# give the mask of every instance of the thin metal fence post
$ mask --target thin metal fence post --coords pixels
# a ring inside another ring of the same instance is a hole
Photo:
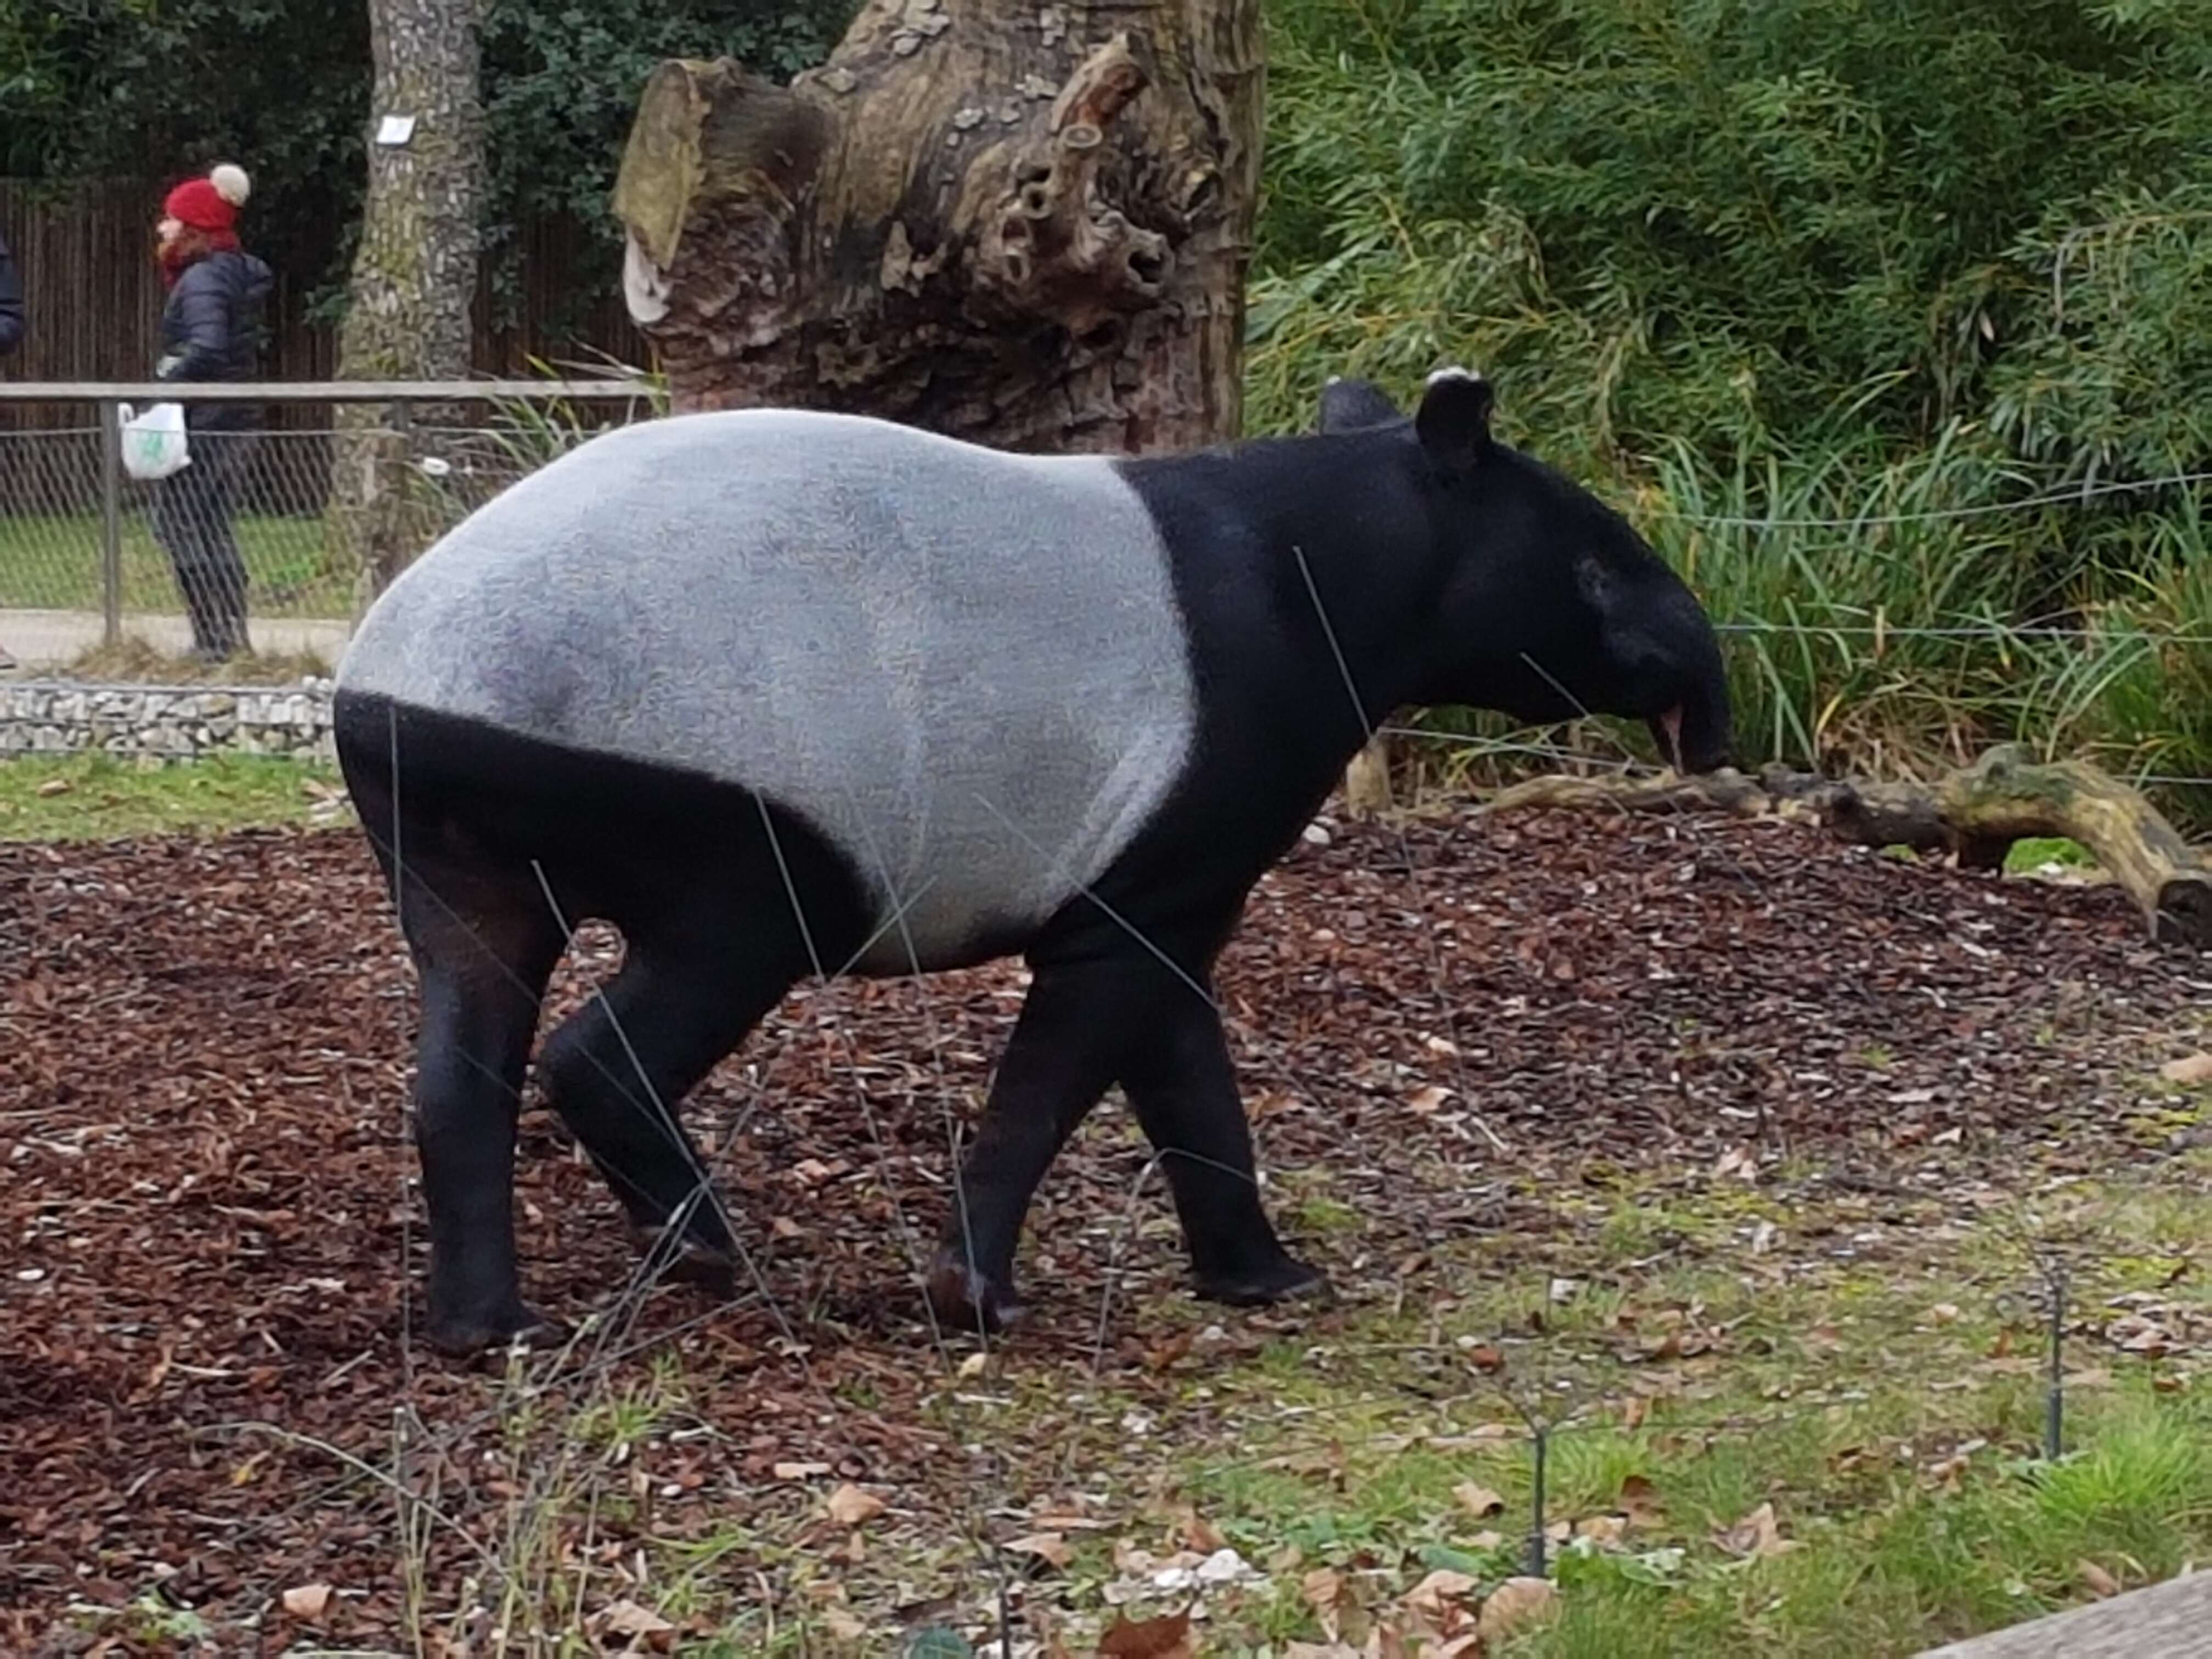
[[[1547,1572],[1546,1503],[1546,1482],[1548,1437],[1547,1427],[1540,1424],[1534,1430],[1531,1528],[1528,1552],[1528,1571],[1530,1577],[1543,1577]]]
[[[2067,1274],[2063,1264],[2053,1262],[2045,1267],[2051,1304],[2049,1371],[2045,1441],[2045,1460],[2054,1463],[2061,1457],[2063,1447],[2063,1340],[2066,1307]]]
[[[102,506],[101,558],[103,636],[107,647],[115,647],[121,639],[122,572],[120,542],[120,488],[121,471],[120,406],[118,400],[106,399],[100,402],[101,499]]]

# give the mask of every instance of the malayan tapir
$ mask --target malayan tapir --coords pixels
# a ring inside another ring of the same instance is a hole
[[[1596,497],[1492,434],[1491,386],[1455,368],[1432,375],[1410,417],[1367,382],[1331,381],[1313,434],[1144,459],[1019,456],[874,419],[782,409],[666,416],[592,438],[483,505],[398,578],[368,611],[336,674],[335,744],[421,981],[413,1121],[429,1220],[428,1339],[453,1352],[556,1328],[521,1299],[510,1212],[517,1111],[544,989],[576,921],[610,921],[626,946],[612,982],[546,1038],[535,1068],[545,1094],[644,1235],[725,1285],[739,1251],[673,1108],[804,976],[929,973],[1020,952],[1034,974],[963,1170],[927,1286],[944,1319],[996,1328],[1014,1315],[1016,1242],[1036,1187],[1087,1109],[1117,1083],[1164,1165],[1200,1294],[1239,1304],[1324,1289],[1322,1276],[1285,1250],[1264,1211],[1211,974],[1254,884],[1292,845],[1374,726],[1401,704],[1473,705],[1549,723],[1587,711],[1645,719],[1685,770],[1711,770],[1729,758],[1730,711],[1715,631],[1686,585]]]

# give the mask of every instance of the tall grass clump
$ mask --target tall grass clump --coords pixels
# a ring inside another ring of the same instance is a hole
[[[1780,0],[1762,6],[1646,0],[1271,0],[1268,156],[1249,330],[1249,422],[1255,431],[1304,428],[1327,374],[1365,374],[1407,396],[1440,362],[1474,363],[1498,380],[1506,434],[1589,482],[1626,509],[1727,623],[1748,758],[1826,763],[1948,760],[2001,736],[2170,774],[2212,775],[2205,702],[2203,482],[2162,483],[2212,468],[2212,5],[2203,0],[1978,0],[1959,5]],[[2212,821],[2212,794],[2167,802]]]

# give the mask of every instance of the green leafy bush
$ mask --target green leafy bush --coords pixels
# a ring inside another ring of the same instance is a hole
[[[2212,466],[2212,6],[2204,0],[1271,0],[1269,149],[1250,314],[1249,423],[1256,431],[1304,428],[1327,373],[1370,374],[1407,396],[1438,362],[1467,362],[1496,378],[1507,434],[1593,483],[1626,509],[1729,623],[1748,758],[1933,760],[2003,735],[2162,771],[2212,775],[2207,633],[2203,486],[2154,483]],[[2166,803],[2212,817],[2212,792]]]

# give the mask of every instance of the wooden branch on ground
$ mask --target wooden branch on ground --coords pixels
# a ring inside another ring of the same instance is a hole
[[[2081,843],[2136,902],[2153,939],[2212,950],[2212,867],[2139,793],[2082,761],[2035,763],[2005,744],[1929,786],[1831,780],[1771,765],[1751,777],[1730,769],[1704,777],[1540,778],[1503,790],[1483,807],[1486,813],[1529,807],[1601,808],[1641,811],[1725,811],[1742,815],[1816,818],[1835,835],[1855,844],[1949,853],[1967,868],[2000,869],[2015,840],[2059,836]]]

